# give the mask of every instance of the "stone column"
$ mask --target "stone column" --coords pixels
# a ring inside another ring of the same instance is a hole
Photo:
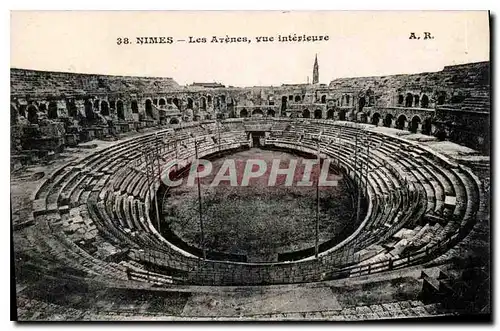
[[[138,114],[142,114],[145,115],[145,105],[146,99],[142,98],[137,98],[138,106]]]
[[[58,117],[63,116],[68,116],[68,111],[67,109],[65,100],[58,100],[57,102],[56,100],[57,108],[57,113]]]
[[[131,100],[129,99],[122,100],[123,102],[123,108],[124,116],[125,120],[129,121],[133,121],[134,119],[132,115],[131,104]]]
[[[78,114],[84,116],[84,117],[86,116],[85,111],[84,100],[80,100],[75,100],[75,104]]]
[[[437,126],[433,124],[431,124],[431,128],[430,135],[434,135],[435,134],[437,130]]]
[[[408,131],[409,129],[409,123],[411,122],[407,121],[404,121],[403,126],[403,130],[404,130]]]
[[[420,121],[417,126],[417,131],[415,132],[420,133],[422,132],[422,124]]]

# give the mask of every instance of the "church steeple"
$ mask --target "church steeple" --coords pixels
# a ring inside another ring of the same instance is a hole
[[[317,53],[315,59],[315,60],[313,68],[313,84],[318,84],[319,82],[319,67],[317,57]]]

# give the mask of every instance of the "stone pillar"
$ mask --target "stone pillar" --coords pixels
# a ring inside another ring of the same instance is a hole
[[[395,128],[396,126],[396,119],[392,118],[390,124],[389,128],[390,127],[391,128]]]
[[[411,122],[407,121],[404,121],[403,126],[403,130],[404,130],[408,131],[409,129],[409,123]]]
[[[133,118],[131,108],[131,100],[129,99],[127,100],[122,100],[123,102],[123,108],[124,116],[125,120],[129,121],[133,121]]]
[[[417,131],[415,132],[420,133],[422,132],[422,123],[418,123],[417,127]]]
[[[62,116],[64,117],[68,116],[68,112],[66,108],[66,104],[65,100],[58,100],[56,101],[57,109],[57,115],[58,117]]]
[[[145,104],[146,100],[142,98],[137,98],[138,106],[138,114],[142,114],[145,115]]]
[[[352,121],[354,120],[354,116],[352,111],[347,111],[345,115],[345,120],[348,121]]]
[[[160,116],[159,110],[157,105],[156,107],[153,103],[152,107],[152,111],[153,119],[158,120],[159,120]]]
[[[434,135],[435,134],[437,130],[437,126],[433,124],[431,124],[431,128],[430,135]]]
[[[78,114],[84,116],[85,118],[85,111],[84,100],[78,99],[80,100],[75,100],[75,104]]]

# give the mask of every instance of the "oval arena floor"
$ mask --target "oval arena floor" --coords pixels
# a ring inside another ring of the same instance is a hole
[[[457,266],[457,259],[483,259],[489,219],[489,211],[482,174],[472,169],[470,156],[459,146],[427,139],[398,130],[338,121],[274,119],[235,119],[174,125],[164,129],[144,132],[113,142],[98,142],[96,148],[65,153],[51,165],[33,168],[11,179],[18,189],[13,194],[14,239],[19,313],[22,319],[115,319],[139,318],[156,319],[313,319],[346,320],[364,318],[418,317],[449,314],[446,305],[423,294],[421,289],[447,278],[455,292],[463,291],[453,285],[453,279],[461,278],[463,269]],[[188,167],[195,158],[195,139],[206,138],[198,144],[199,158],[223,153],[214,163],[218,167],[225,157],[248,158],[258,155],[263,158],[286,157],[295,153],[315,156],[319,145],[321,159],[332,158],[336,171],[344,175],[344,182],[335,189],[322,191],[320,243],[332,242],[323,246],[317,259],[307,252],[297,258],[279,259],[279,253],[299,251],[314,247],[315,193],[312,189],[295,190],[279,187],[262,194],[258,184],[245,188],[204,188],[202,199],[205,210],[208,259],[200,257],[196,191],[183,186],[165,191],[159,178],[149,178],[143,151],[154,150],[159,154],[160,168],[167,172],[175,170],[168,165],[173,158],[182,160],[180,167]],[[248,134],[257,128],[267,134],[261,141],[261,149],[252,148]],[[363,200],[360,221],[352,226],[355,209],[353,198],[358,190]],[[160,197],[161,219],[156,219],[155,196]],[[32,201],[32,209],[19,210],[16,206],[27,200]],[[177,238],[171,241],[164,232],[166,225]],[[354,147],[357,139],[365,144],[361,152]],[[241,260],[223,256],[235,253],[246,258]],[[17,221],[30,214],[27,224]],[[238,201],[224,204],[232,195]],[[42,178],[35,174],[46,172]]]
[[[315,243],[316,201],[316,186],[299,186],[304,170],[304,157],[281,151],[256,148],[252,148],[220,157],[212,161],[213,169],[210,175],[203,177],[201,186],[206,245],[208,251],[239,255],[249,262],[278,262],[280,253],[299,251],[314,247]],[[320,202],[319,243],[324,243],[352,233],[356,227],[355,206],[356,192],[349,187],[348,179],[344,178],[334,187],[321,187]],[[200,229],[197,188],[185,179],[181,186],[171,189],[163,200],[162,228],[167,227],[183,241],[200,249]],[[252,178],[246,186],[241,185],[247,160],[263,160],[267,166],[265,173],[257,178]],[[276,185],[270,186],[270,176],[274,159],[279,161],[280,168],[288,169],[291,162],[296,162],[293,181],[287,184],[285,175],[276,175]],[[232,186],[229,181],[223,181],[217,186],[212,185],[222,166],[227,160],[234,161],[236,182]],[[311,174],[311,179],[316,179],[319,174],[319,168]]]

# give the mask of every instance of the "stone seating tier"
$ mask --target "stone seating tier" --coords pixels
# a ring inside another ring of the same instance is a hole
[[[69,208],[84,207],[101,235],[113,245],[130,249],[128,258],[142,265],[152,265],[184,274],[182,281],[200,284],[229,284],[282,283],[320,280],[325,273],[361,263],[377,252],[376,256],[387,256],[394,248],[384,250],[381,245],[392,240],[395,233],[404,227],[417,229],[424,213],[437,213],[445,219],[445,223],[419,228],[408,247],[398,246],[398,257],[406,252],[427,250],[441,241],[454,236],[464,227],[473,222],[479,207],[479,190],[470,173],[452,166],[414,144],[379,133],[363,132],[363,137],[369,135],[374,143],[380,145],[372,150],[369,158],[358,153],[363,168],[368,167],[368,175],[362,182],[369,204],[366,221],[361,231],[321,257],[319,262],[313,260],[267,265],[242,264],[219,261],[201,261],[168,247],[153,227],[154,222],[150,215],[152,192],[144,174],[140,170],[144,165],[139,156],[143,150],[156,145],[159,135],[165,144],[161,149],[164,164],[175,155],[189,162],[194,159],[194,131],[196,139],[205,139],[198,145],[200,155],[210,154],[223,148],[234,148],[248,143],[245,131],[230,131],[231,127],[241,129],[241,124],[234,121],[221,124],[227,129],[216,131],[213,126],[177,128],[173,134],[166,130],[126,140],[58,169],[43,183],[35,194],[36,200],[45,201],[45,206],[35,216],[50,220],[49,216],[58,214],[70,199]],[[360,177],[359,164],[354,164],[354,142],[360,128],[317,121],[297,122],[271,119],[271,124],[287,130],[272,129],[266,143],[314,153],[317,147],[316,139],[320,139],[322,152],[331,157],[352,176]],[[76,244],[66,246],[69,256],[79,255],[82,268],[89,274],[97,274],[89,267],[100,261],[106,266],[111,263],[97,259]],[[453,219],[441,214],[446,207],[451,211]],[[446,205],[447,197],[455,197],[456,204]],[[60,247],[57,256],[67,261]],[[145,272],[140,266],[133,270],[138,273]],[[219,134],[221,147],[216,144]],[[57,247],[44,247],[51,251]],[[179,150],[174,154],[174,144]],[[412,157],[415,149],[418,157]]]

